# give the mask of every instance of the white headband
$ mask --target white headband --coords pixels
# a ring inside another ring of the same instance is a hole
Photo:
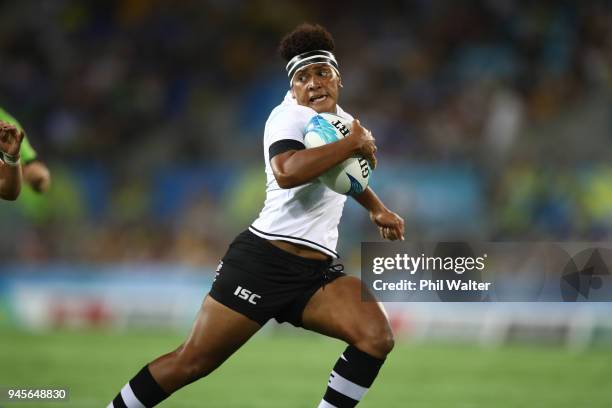
[[[339,66],[333,53],[325,50],[315,50],[313,51],[309,51],[295,56],[290,60],[286,66],[287,73],[291,84],[296,73],[301,69],[312,64],[325,63],[333,67],[339,75]]]

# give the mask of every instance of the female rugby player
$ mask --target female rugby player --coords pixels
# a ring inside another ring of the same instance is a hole
[[[252,336],[271,318],[346,341],[348,346],[335,365],[319,407],[354,407],[372,384],[387,355],[393,347],[393,336],[383,309],[378,303],[361,301],[362,284],[358,278],[346,276],[338,265],[332,265],[338,234],[337,228],[346,198],[330,190],[317,180],[320,175],[353,155],[363,155],[374,167],[376,146],[370,133],[355,120],[349,136],[337,142],[307,150],[303,143],[305,126],[316,113],[333,112],[348,120],[354,119],[336,104],[342,84],[331,35],[322,26],[303,24],[283,38],[280,48],[281,55],[286,59],[290,89],[283,102],[272,111],[264,130],[264,154],[267,177],[267,195],[263,210],[251,226],[233,241],[218,268],[215,281],[199,312],[189,337],[180,347],[148,364],[126,385],[108,407],[152,407],[180,388],[212,372]],[[404,223],[401,217],[386,208],[370,188],[355,198],[368,211],[371,219],[379,228],[383,238],[391,240],[403,239]]]

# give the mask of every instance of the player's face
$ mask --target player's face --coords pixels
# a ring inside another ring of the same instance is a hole
[[[336,106],[341,85],[341,79],[333,68],[327,64],[321,63],[308,66],[300,70],[295,74],[292,85],[292,93],[298,104],[310,107],[319,113],[326,112],[336,112]]]

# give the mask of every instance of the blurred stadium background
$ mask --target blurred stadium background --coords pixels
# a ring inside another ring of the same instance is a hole
[[[610,241],[612,230],[612,6],[609,1],[391,1],[385,2],[271,1],[56,1],[3,2],[0,6],[0,105],[20,119],[40,157],[51,167],[54,188],[44,197],[25,190],[17,203],[0,202],[0,385],[62,385],[71,387],[73,407],[103,406],[138,367],[181,342],[210,284],[216,264],[233,236],[251,223],[264,201],[264,180],[261,140],[266,117],[288,89],[277,47],[281,35],[303,21],[322,22],[335,37],[344,84],[340,104],[372,130],[378,142],[380,167],[374,172],[373,187],[389,206],[406,218],[408,240],[456,238],[522,241]],[[400,342],[387,370],[362,406],[368,407],[611,407],[611,378],[612,308],[611,304],[393,304],[387,308]],[[170,399],[165,406],[261,407],[313,407],[320,396],[329,370],[341,347],[338,343],[269,324],[262,335],[213,376]],[[362,209],[349,202],[341,224],[339,249],[350,272],[359,271],[359,242],[379,239]],[[294,358],[303,370],[298,379],[285,374]],[[267,380],[248,379],[265,371]]]

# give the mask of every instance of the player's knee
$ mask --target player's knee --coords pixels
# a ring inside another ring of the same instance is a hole
[[[372,346],[377,353],[381,356],[387,356],[391,352],[394,347],[395,343],[393,335],[390,330],[387,330],[382,333],[373,341]]]
[[[362,333],[359,340],[355,344],[356,347],[373,356],[379,358],[384,358],[391,352],[394,347],[395,343],[392,331],[387,327],[382,328],[372,328]]]

